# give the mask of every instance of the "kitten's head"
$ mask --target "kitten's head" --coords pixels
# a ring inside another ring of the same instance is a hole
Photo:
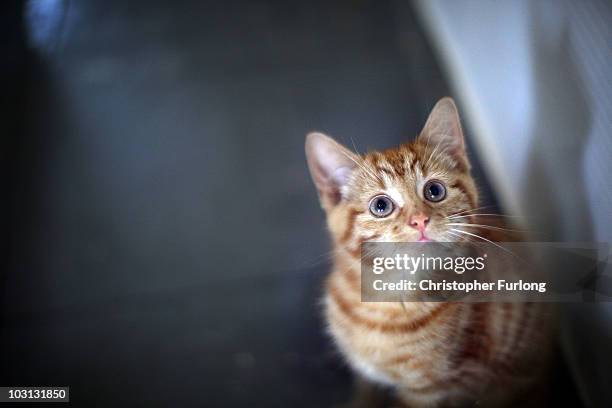
[[[414,141],[389,150],[358,155],[321,133],[310,133],[306,139],[306,152],[309,168],[323,208],[326,212],[329,229],[336,244],[354,249],[365,241],[387,241],[391,242],[436,241],[450,242],[459,240],[457,234],[453,232],[447,217],[460,212],[475,209],[477,204],[477,191],[469,169],[458,112],[452,99],[444,98],[435,105],[419,137]]]

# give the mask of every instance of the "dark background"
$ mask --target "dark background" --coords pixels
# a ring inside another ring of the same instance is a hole
[[[71,403],[80,406],[330,406],[350,400],[350,376],[325,334],[318,301],[330,258],[324,220],[305,165],[302,140],[308,131],[321,130],[360,150],[393,146],[417,135],[435,101],[450,93],[419,22],[408,4],[370,1],[236,2],[162,1],[39,1],[1,3],[2,65],[2,208],[6,244],[0,286],[0,384],[7,385],[71,386]],[[471,152],[485,203],[494,203],[475,155]]]

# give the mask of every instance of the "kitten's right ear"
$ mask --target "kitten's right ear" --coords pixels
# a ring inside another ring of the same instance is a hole
[[[318,191],[322,207],[326,210],[334,206],[341,200],[343,187],[347,185],[351,174],[360,158],[360,157],[344,147],[329,137],[321,133],[309,133],[306,138],[305,148],[308,165],[314,183]]]

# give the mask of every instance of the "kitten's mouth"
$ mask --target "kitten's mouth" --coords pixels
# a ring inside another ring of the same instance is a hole
[[[427,237],[423,234],[422,234],[420,238],[416,241],[419,242],[435,242],[435,241]]]

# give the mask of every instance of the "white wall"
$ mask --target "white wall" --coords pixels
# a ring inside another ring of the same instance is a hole
[[[502,203],[508,211],[524,216],[529,226],[540,233],[540,240],[612,242],[612,6],[606,1],[529,1],[415,0],[414,4],[423,20],[457,95],[465,108],[464,119],[469,122],[480,158]],[[585,398],[591,405],[610,406],[612,395],[609,385],[612,381],[612,303],[567,305],[563,328],[565,348]],[[612,279],[599,288],[610,293]]]

